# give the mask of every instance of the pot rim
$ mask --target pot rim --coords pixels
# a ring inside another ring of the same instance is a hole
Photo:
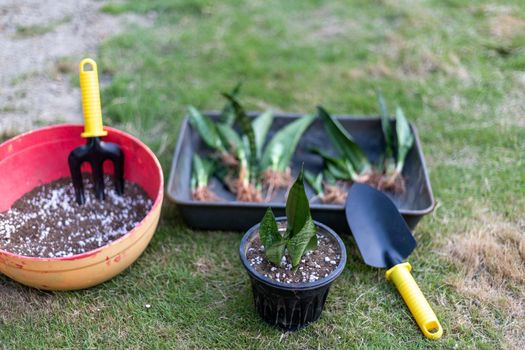
[[[241,261],[250,276],[251,277],[267,285],[277,288],[287,290],[309,290],[319,288],[332,283],[342,272],[346,264],[347,255],[345,246],[339,235],[333,230],[333,229],[315,220],[314,221],[315,226],[322,229],[326,233],[332,236],[337,242],[340,248],[340,260],[335,270],[331,272],[329,276],[313,282],[290,283],[278,282],[270,278],[266,277],[261,273],[255,270],[250,264],[245,253],[250,238],[257,232],[261,224],[259,223],[253,226],[245,233],[241,241],[239,252]],[[287,216],[276,217],[277,222],[287,221]]]
[[[164,194],[164,178],[162,168],[158,159],[149,147],[136,137],[126,132],[104,125],[104,129],[130,139],[144,149],[149,156],[154,160],[160,179],[159,188],[155,197],[151,208],[137,226],[119,238],[105,245],[92,250],[71,256],[59,257],[37,257],[21,255],[0,249],[0,255],[21,260],[28,260],[38,262],[49,262],[66,261],[79,260],[91,257],[105,250],[111,246],[117,245],[126,240],[136,232],[148,220],[158,207],[162,205]],[[22,138],[35,133],[46,131],[51,129],[68,128],[76,128],[83,127],[84,124],[68,123],[51,125],[22,133],[7,140],[0,144],[3,147]]]

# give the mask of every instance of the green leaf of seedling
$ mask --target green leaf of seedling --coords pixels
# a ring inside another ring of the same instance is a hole
[[[323,195],[323,173],[321,172],[316,176],[312,173],[306,170],[304,175],[307,182],[314,190],[316,194],[320,196]]]
[[[227,101],[223,108],[223,109],[219,118],[219,122],[220,122],[229,126],[232,126],[235,120],[235,113],[232,106],[230,101]],[[235,86],[230,92],[229,94],[234,97],[238,97],[242,84],[242,82],[238,82]]]
[[[385,161],[394,158],[395,136],[394,132],[388,111],[383,97],[380,91],[377,91],[377,96],[380,112],[381,118],[381,122],[383,134],[385,141]]]
[[[298,177],[289,192],[286,204],[286,214],[288,223],[287,226],[287,237],[292,237],[302,229],[308,217],[311,216],[310,211],[309,202],[305,192],[304,183],[304,169],[302,167]]]
[[[307,249],[311,250],[317,248],[316,228],[312,218],[308,216],[305,221],[305,223],[301,230],[292,236],[288,242],[287,247],[289,253],[292,261],[292,265],[294,269],[297,268],[301,261],[302,256],[307,250]]]
[[[190,182],[191,189],[194,190],[197,188],[197,176],[192,166],[192,170]]]
[[[396,113],[396,121],[397,143],[397,152],[396,171],[401,172],[403,168],[405,161],[407,155],[414,143],[414,137],[412,131],[408,122],[401,108],[397,106]]]
[[[277,266],[281,266],[281,260],[284,255],[285,250],[287,241],[283,240],[278,242],[277,242],[267,249],[265,245],[265,254],[267,259],[271,262]]]
[[[316,233],[317,231],[315,227],[315,233],[311,238],[306,247],[305,252],[312,251],[316,249],[318,245],[317,235]]]
[[[272,209],[268,208],[261,222],[259,230],[259,234],[261,242],[264,245],[265,249],[269,249],[271,247],[275,244],[283,240],[283,238],[279,232],[277,224]]]
[[[195,183],[191,185],[193,185],[196,187],[206,187],[208,184],[210,175],[213,173],[214,166],[213,162],[206,158],[202,158],[198,155],[194,153],[192,161],[192,168],[193,172],[191,177],[194,178]]]
[[[243,144],[241,138],[235,130],[230,126],[226,124],[221,123],[217,123],[216,126],[219,135],[221,139],[223,144],[227,146],[229,152],[234,154],[239,155],[239,151],[240,152],[244,153]]]
[[[271,111],[266,111],[260,115],[252,121],[252,127],[254,131],[255,135],[255,139],[257,152],[257,157],[260,158],[267,135],[270,128],[273,122],[274,116]]]
[[[341,162],[336,164],[334,163],[327,163],[326,166],[327,171],[331,174],[333,178],[341,180],[345,180],[349,181],[354,179],[354,176],[358,176],[353,172],[350,162],[346,161],[346,162],[342,161]]]
[[[332,173],[326,169],[323,172],[323,176],[326,183],[330,185],[335,185],[336,183],[336,179]]]
[[[322,150],[318,148],[311,148],[310,151],[322,157],[325,164],[326,168],[336,179],[347,180],[355,180],[358,175],[354,169],[351,162],[347,159],[343,159],[334,157],[330,155]]]
[[[318,106],[317,109],[319,118],[322,120],[326,131],[329,136],[332,143],[341,156],[349,160],[352,164],[353,170],[354,168],[359,175],[369,171],[371,169],[371,165],[367,157],[361,148],[353,139],[347,131],[343,127],[338,120],[334,118],[322,107]]]
[[[226,178],[230,171],[225,165],[219,162],[215,164],[215,168],[213,172],[213,174],[226,188],[228,185]]]
[[[315,118],[315,115],[305,115],[279,130],[272,138],[266,147],[262,156],[261,165],[261,169],[271,168],[276,171],[282,172],[287,169],[302,135],[312,123]]]
[[[236,119],[241,129],[244,134],[243,136],[246,140],[247,148],[250,177],[250,181],[257,182],[258,178],[258,169],[257,148],[255,138],[255,134],[250,119],[245,112],[244,109],[236,99],[232,96],[228,94],[223,94],[232,104],[235,113]]]
[[[194,127],[199,134],[203,141],[210,147],[217,150],[221,151],[225,151],[225,147],[222,142],[221,138],[220,138],[215,125],[213,121],[209,118],[200,113],[197,109],[192,106],[188,107],[189,116],[189,120],[190,124]]]

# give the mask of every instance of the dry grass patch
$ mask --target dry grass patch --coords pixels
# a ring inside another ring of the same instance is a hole
[[[354,69],[350,71],[350,76],[355,79],[380,79],[417,80],[424,79],[430,75],[435,73],[442,74],[449,78],[457,79],[466,82],[470,81],[470,75],[467,69],[461,63],[456,55],[451,54],[445,59],[440,58],[429,50],[419,50],[415,48],[406,47],[406,48],[385,49],[387,60],[382,58],[378,61],[374,63],[369,63],[362,67]]]
[[[5,277],[0,277],[0,321],[7,322],[11,320],[16,320],[24,316],[31,315],[36,317],[50,315],[60,310],[61,306],[54,293],[50,292],[41,291],[31,288],[23,286]]]
[[[506,94],[501,103],[497,106],[495,110],[497,118],[495,120],[499,125],[508,126],[525,127],[525,104],[523,103],[525,100],[525,92],[522,86],[517,88],[513,89]]]
[[[195,273],[205,275],[209,274],[210,272],[213,268],[213,262],[207,258],[205,257],[199,257],[195,263],[193,264],[195,268]]]
[[[469,82],[471,78],[470,74],[466,68],[462,63],[460,57],[453,52],[441,56],[435,53],[432,47],[427,47],[420,42],[408,41],[400,35],[394,33],[390,33],[386,35],[384,44],[379,47],[379,51],[383,54],[377,62],[367,64],[350,72],[351,76],[358,79],[362,78],[367,79],[371,77],[376,79],[391,78],[402,80],[410,79],[415,80],[423,79],[432,74],[441,74],[448,78],[457,79],[464,82]]]
[[[342,38],[350,39],[364,35],[366,31],[365,25],[356,18],[345,17],[340,15],[340,9],[327,2],[326,4],[308,13],[306,21],[303,14],[292,17],[288,23],[288,29],[301,36],[300,37],[302,42],[310,44],[314,44],[320,42],[324,43],[328,41],[335,41]]]
[[[489,26],[490,34],[497,38],[511,39],[518,35],[523,35],[525,28],[525,20],[516,17],[507,13],[503,13],[489,19]]]
[[[479,304],[482,313],[490,313],[490,307],[499,310],[503,319],[501,323],[495,324],[496,328],[502,332],[507,348],[525,349],[525,340],[521,331],[525,328],[525,222],[506,222],[501,218],[493,215],[479,216],[475,228],[464,234],[455,236],[446,246],[447,254],[459,270],[460,274],[448,280],[452,286],[468,298]]]

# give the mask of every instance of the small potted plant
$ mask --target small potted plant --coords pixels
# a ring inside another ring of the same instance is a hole
[[[331,284],[343,271],[346,260],[346,251],[342,240],[332,229],[312,219],[308,199],[305,192],[303,178],[303,169],[289,191],[286,206],[286,217],[275,218],[271,208],[268,208],[261,222],[247,231],[240,244],[240,258],[250,277],[252,283],[255,306],[261,317],[267,322],[286,330],[296,330],[320,318]]]

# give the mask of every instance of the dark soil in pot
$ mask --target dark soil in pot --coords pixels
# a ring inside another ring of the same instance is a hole
[[[340,248],[335,238],[321,231],[317,233],[318,246],[316,250],[306,253],[303,257],[300,265],[296,271],[293,271],[290,257],[287,255],[283,258],[281,266],[276,266],[265,258],[264,249],[258,236],[254,237],[249,244],[246,255],[252,267],[257,271],[267,277],[278,282],[291,283],[298,283],[313,282],[326,277],[335,270],[341,258],[341,253]],[[278,227],[283,232],[286,228],[286,223],[281,222]]]
[[[90,251],[103,246],[121,237],[137,226],[150,210],[153,203],[142,188],[136,184],[129,182],[125,182],[125,192],[123,196],[117,195],[113,189],[112,178],[106,175],[104,180],[106,187],[106,198],[102,201],[95,199],[93,185],[88,174],[84,174],[84,181],[86,200],[85,205],[78,205],[75,200],[74,190],[69,177],[62,178],[53,182],[38,187],[18,199],[8,211],[0,213],[0,249],[21,255],[46,258],[70,256]]]
[[[346,260],[346,251],[343,243],[336,233],[325,225],[315,222],[317,228],[318,244],[317,249],[304,255],[297,270],[293,271],[289,257],[284,257],[281,266],[276,266],[267,260],[264,254],[264,248],[261,244],[258,235],[259,225],[254,226],[246,233],[241,242],[240,257],[251,279],[253,291],[255,306],[260,316],[267,322],[288,331],[297,330],[318,319],[322,312],[331,284],[340,274],[344,268]],[[280,230],[284,230],[286,226],[286,218],[277,218]]]

